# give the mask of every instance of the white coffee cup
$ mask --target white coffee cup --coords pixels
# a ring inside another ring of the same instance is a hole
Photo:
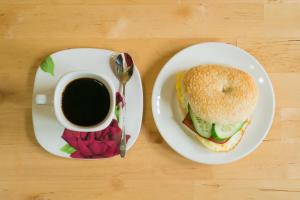
[[[82,72],[71,72],[64,75],[58,81],[54,90],[54,95],[50,96],[45,94],[37,94],[35,98],[36,104],[42,105],[53,104],[55,115],[58,121],[66,128],[74,131],[87,132],[98,131],[103,129],[107,127],[110,123],[113,118],[114,114],[115,104],[115,90],[113,85],[108,79],[103,76],[91,73],[86,72]],[[109,93],[110,99],[110,106],[108,114],[104,120],[95,125],[89,126],[83,126],[77,125],[69,121],[65,116],[62,109],[62,101],[63,93],[67,85],[74,80],[78,79],[81,78],[90,78],[95,79],[99,81],[104,84],[107,89]]]

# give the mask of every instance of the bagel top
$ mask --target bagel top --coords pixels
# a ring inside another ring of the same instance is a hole
[[[249,118],[255,107],[258,96],[258,89],[252,77],[245,72],[238,69],[222,65],[214,64],[207,64],[194,67],[188,70],[183,77],[184,96],[190,105],[193,111],[197,116],[206,121],[212,123],[228,124],[243,121]]]

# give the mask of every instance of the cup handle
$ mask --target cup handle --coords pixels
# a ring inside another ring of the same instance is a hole
[[[47,96],[48,95],[42,94],[37,94],[35,97],[35,103],[38,105],[46,105],[50,104],[49,99]]]

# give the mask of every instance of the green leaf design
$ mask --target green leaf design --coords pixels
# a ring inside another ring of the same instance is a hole
[[[54,75],[54,64],[53,60],[49,55],[41,64],[40,66],[43,71],[46,72],[50,73],[53,77]]]
[[[66,153],[71,154],[77,150],[68,144],[67,144],[63,146],[60,150]]]
[[[115,116],[118,122],[119,122],[120,108],[120,106],[118,105],[116,105],[115,110]]]

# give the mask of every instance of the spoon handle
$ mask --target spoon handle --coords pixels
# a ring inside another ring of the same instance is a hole
[[[123,159],[125,157],[126,151],[126,140],[125,123],[126,106],[125,97],[125,84],[122,84],[121,90],[122,96],[124,100],[125,104],[123,108],[122,109],[122,105],[121,108],[122,112],[120,113],[122,113],[120,117],[122,118],[122,124],[121,122],[122,130],[122,134],[120,144],[120,155]]]

